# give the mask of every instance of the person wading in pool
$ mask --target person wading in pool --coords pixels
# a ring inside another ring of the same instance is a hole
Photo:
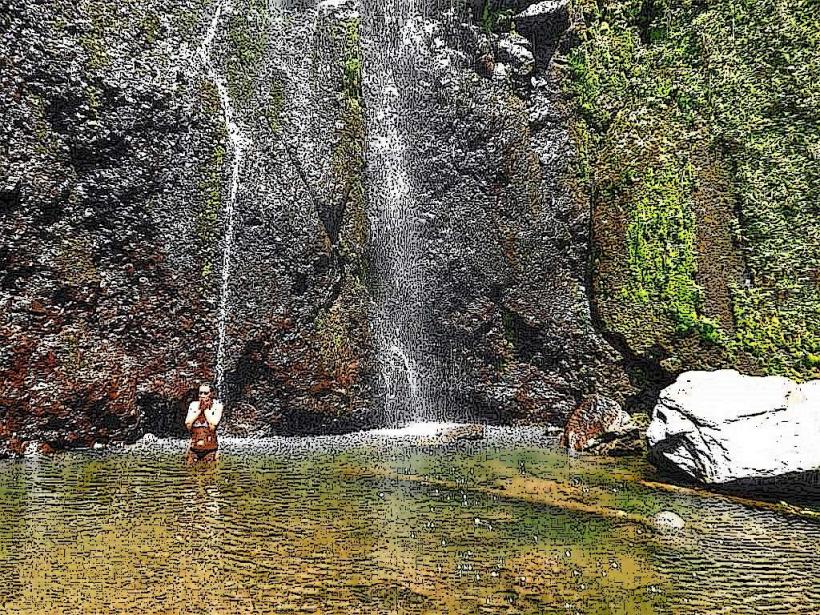
[[[216,429],[222,417],[223,405],[220,401],[213,399],[213,390],[209,384],[203,384],[199,387],[198,400],[190,403],[185,422],[187,429],[191,432],[192,438],[187,457],[188,463],[195,463],[201,461],[215,461],[217,457],[218,441],[217,443]]]

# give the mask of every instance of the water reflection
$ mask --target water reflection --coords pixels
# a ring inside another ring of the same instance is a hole
[[[0,463],[0,610],[13,613],[72,612],[217,612],[368,613],[715,612],[727,607],[733,611],[817,612],[820,596],[815,585],[820,529],[815,522],[747,508],[728,500],[652,491],[637,481],[650,470],[637,462],[576,459],[534,446],[489,443],[441,449],[328,440],[242,442],[228,440],[218,465],[185,466],[183,441],[105,454],[80,454]],[[657,533],[646,520],[660,510],[674,510],[688,521],[680,534]]]

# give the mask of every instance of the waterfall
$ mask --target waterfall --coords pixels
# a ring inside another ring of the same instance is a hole
[[[211,56],[212,48],[222,15],[231,9],[230,0],[220,0],[215,9],[205,38],[198,52],[207,74],[217,89],[222,111],[222,116],[232,153],[231,173],[228,198],[224,205],[224,228],[218,327],[218,341],[216,361],[216,380],[217,388],[221,393],[225,372],[226,332],[227,321],[230,311],[230,283],[232,250],[234,234],[234,208],[239,188],[240,171],[247,141],[235,119],[234,111],[228,91],[225,79],[218,71]]]
[[[386,405],[386,419],[395,424],[408,421],[440,419],[442,412],[434,345],[425,326],[430,312],[425,242],[424,232],[435,216],[423,208],[414,185],[412,153],[413,123],[419,122],[422,94],[417,67],[430,55],[424,50],[430,29],[427,14],[440,19],[451,3],[434,0],[364,0],[362,25],[363,55],[363,90],[367,132],[367,197],[371,234],[371,259],[375,270],[372,281],[376,304],[373,316],[373,327]]]
[[[272,44],[284,46],[266,60],[287,78],[289,107],[303,109],[303,122],[282,125],[274,140],[313,199],[315,186],[322,187],[332,153],[331,142],[322,137],[334,128],[329,119],[316,114],[325,95],[323,79],[332,48],[323,40],[324,20],[338,11],[360,21],[362,64],[362,93],[367,135],[365,190],[370,230],[369,243],[373,295],[372,324],[386,417],[391,423],[445,418],[441,390],[444,377],[439,349],[429,330],[432,314],[430,303],[430,257],[425,238],[436,216],[420,202],[420,184],[414,176],[414,129],[429,93],[429,85],[422,78],[432,60],[430,49],[434,28],[448,27],[441,22],[446,14],[456,15],[452,0],[327,0],[318,3],[271,0],[265,7]],[[235,305],[242,300],[241,291],[231,286],[232,276],[241,264],[233,261],[234,243],[243,241],[240,227],[235,230],[235,207],[240,185],[240,172],[253,172],[246,164],[251,140],[239,121],[237,101],[231,99],[227,79],[218,57],[220,27],[224,28],[225,16],[236,10],[229,0],[218,0],[198,55],[208,78],[217,90],[231,158],[229,189],[222,202],[223,238],[215,376],[217,387],[224,393],[229,341],[227,322],[237,318]],[[290,53],[286,36],[295,34],[313,41],[302,55]],[[311,27],[293,31],[289,18],[307,10]],[[242,184],[243,195],[249,195],[250,185]]]

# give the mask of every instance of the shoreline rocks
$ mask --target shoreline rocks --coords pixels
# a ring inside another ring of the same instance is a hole
[[[639,436],[639,428],[617,402],[601,395],[593,395],[584,399],[570,416],[559,441],[560,446],[566,447],[571,451],[607,455],[620,455],[638,452],[641,448]]]
[[[662,391],[653,412],[647,435],[651,462],[660,468],[677,472],[702,483],[723,485],[744,484],[772,487],[782,480],[792,482],[802,476],[809,476],[820,468],[820,446],[816,445],[820,431],[820,380],[799,384],[786,378],[773,376],[761,377],[743,375],[733,370],[720,370],[712,372],[696,371],[682,373],[676,382]]]

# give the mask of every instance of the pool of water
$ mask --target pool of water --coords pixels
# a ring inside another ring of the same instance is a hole
[[[215,466],[185,466],[185,441],[163,440],[128,448],[0,462],[0,611],[11,613],[149,612],[154,613],[672,613],[820,612],[820,522],[774,510],[762,510],[725,497],[669,492],[646,483],[655,478],[645,461],[569,457],[536,434],[493,428],[485,441],[438,448],[384,436],[354,436],[297,439],[223,440],[221,458]],[[682,532],[658,530],[651,516],[666,509],[687,520]]]

